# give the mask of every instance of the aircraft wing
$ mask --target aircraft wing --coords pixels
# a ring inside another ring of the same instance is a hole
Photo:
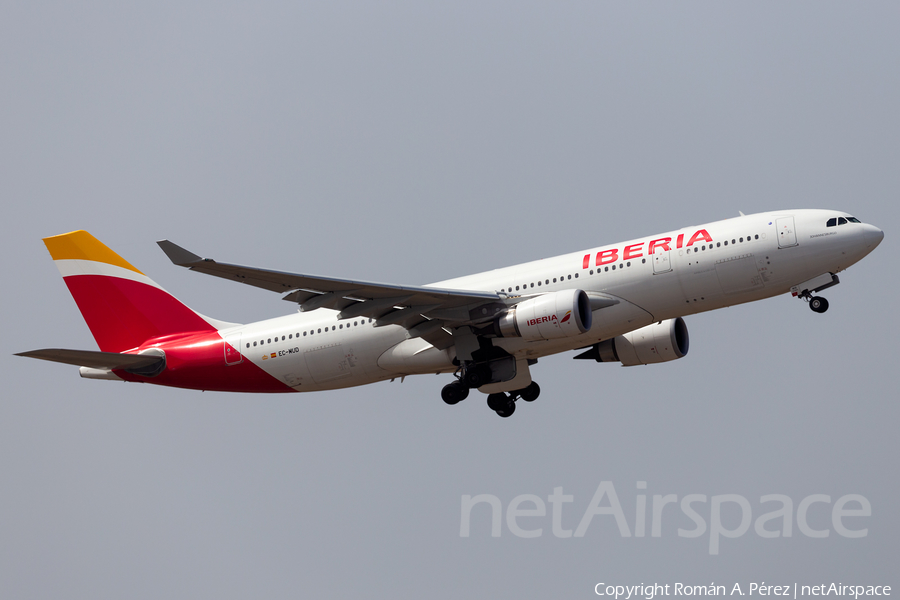
[[[282,299],[299,303],[301,311],[328,308],[338,310],[342,319],[364,317],[375,319],[377,325],[397,324],[406,327],[414,337],[422,337],[437,347],[445,348],[452,344],[452,335],[443,329],[485,321],[507,307],[500,295],[489,292],[445,289],[419,286],[403,286],[290,273],[218,262],[208,258],[202,258],[167,240],[156,242],[174,264],[196,271],[276,292],[288,294]]]

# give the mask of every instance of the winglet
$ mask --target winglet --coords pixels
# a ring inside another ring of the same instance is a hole
[[[162,240],[157,243],[167,256],[175,265],[182,266],[189,266],[195,263],[204,262],[203,258],[167,240]]]

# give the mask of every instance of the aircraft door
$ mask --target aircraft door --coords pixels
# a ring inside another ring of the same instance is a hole
[[[784,248],[798,245],[794,223],[794,218],[792,217],[784,217],[776,219],[776,231],[778,238],[778,244],[779,248]]]
[[[243,360],[241,349],[241,333],[237,332],[226,337],[224,341],[224,353],[225,363],[228,365],[240,364]]]
[[[652,259],[653,261],[653,274],[661,274],[672,270],[670,258],[670,251],[662,248],[656,248]]]

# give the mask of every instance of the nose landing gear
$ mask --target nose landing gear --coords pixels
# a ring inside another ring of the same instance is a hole
[[[828,310],[829,305],[828,300],[823,297],[817,296],[813,296],[811,292],[807,291],[799,295],[803,300],[807,302],[812,311],[818,313],[823,313]]]
[[[826,273],[817,277],[792,287],[791,290],[792,295],[800,298],[808,303],[812,311],[819,313],[823,313],[828,310],[829,304],[825,298],[817,296],[813,296],[813,293],[818,292],[831,287],[840,283],[838,276],[832,273]]]
[[[817,313],[823,313],[828,310],[829,304],[827,300],[823,297],[814,296],[808,299],[809,307],[810,305],[811,310]]]

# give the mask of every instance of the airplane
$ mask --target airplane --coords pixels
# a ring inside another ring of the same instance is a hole
[[[542,357],[573,350],[583,350],[573,358],[620,363],[624,366],[648,365],[683,358],[689,351],[689,338],[684,316],[789,293],[807,302],[813,312],[825,313],[829,303],[817,293],[839,283],[838,274],[873,251],[883,239],[883,230],[840,211],[800,209],[746,215],[421,286],[403,286],[281,272],[231,264],[203,258],[167,240],[156,242],[175,265],[275,292],[300,306],[294,314],[244,325],[220,321],[196,313],[86,231],[75,231],[43,240],[101,350],[41,349],[17,355],[79,366],[83,378],[149,383],[198,390],[262,393],[303,392],[340,389],[419,374],[453,374],[440,393],[449,406],[464,400],[473,388],[486,394],[488,407],[502,417],[512,416],[518,400],[535,401],[541,389],[531,376],[531,368]]]

